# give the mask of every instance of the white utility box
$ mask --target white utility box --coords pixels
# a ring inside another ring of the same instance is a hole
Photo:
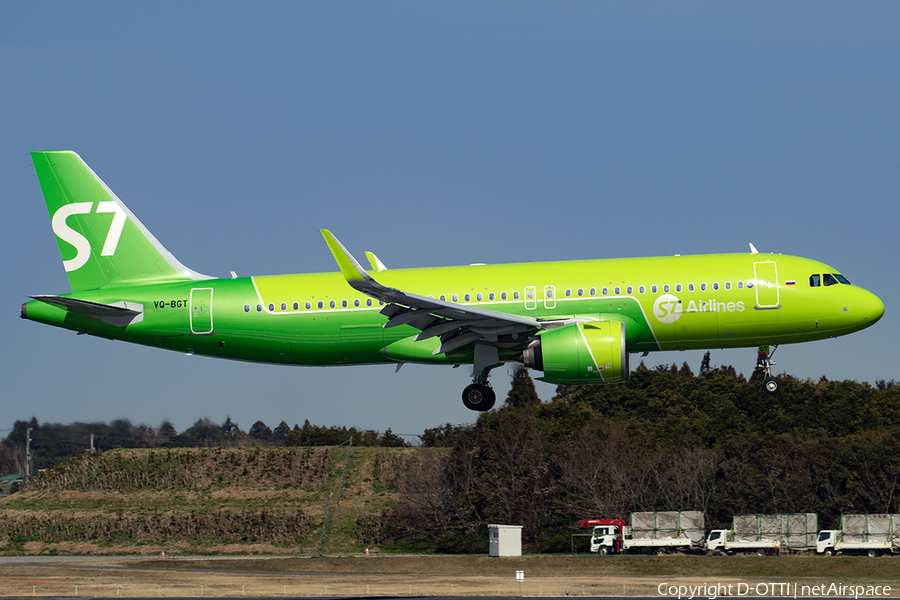
[[[489,524],[489,552],[490,556],[522,556],[522,546],[521,542],[522,534],[522,526],[510,525]]]

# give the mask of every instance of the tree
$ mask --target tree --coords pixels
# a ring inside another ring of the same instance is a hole
[[[275,429],[274,434],[277,441],[283,441],[291,432],[291,428],[283,419]]]
[[[517,408],[534,407],[540,405],[541,401],[535,389],[534,383],[528,372],[527,368],[522,367],[516,370],[512,377],[512,385],[506,400],[506,405]]]
[[[265,423],[258,419],[251,427],[248,433],[249,437],[260,442],[266,443],[271,442],[274,436],[272,431]]]
[[[379,446],[384,447],[408,447],[408,445],[403,438],[392,433],[392,431],[389,427],[380,438],[379,442]]]

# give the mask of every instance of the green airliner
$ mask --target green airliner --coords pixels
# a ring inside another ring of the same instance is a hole
[[[193,354],[246,361],[295,365],[426,364],[473,364],[472,382],[463,393],[463,403],[472,410],[490,410],[496,399],[487,379],[491,370],[509,361],[543,372],[543,382],[571,384],[621,383],[630,377],[630,353],[759,346],[758,367],[765,372],[765,389],[774,394],[780,384],[771,375],[770,347],[846,335],[873,325],[884,314],[883,302],[873,294],[852,284],[833,267],[807,258],[752,252],[742,253],[389,270],[368,251],[371,270],[364,269],[329,230],[321,230],[340,272],[214,279],[182,266],[74,151],[31,153],[73,293],[35,296],[20,309],[23,318],[88,334]]]

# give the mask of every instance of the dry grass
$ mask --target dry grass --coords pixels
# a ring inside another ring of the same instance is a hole
[[[562,596],[568,588],[572,595],[658,596],[658,585],[732,585],[734,590],[739,582],[752,585],[773,582],[806,585],[836,582],[847,585],[893,585],[892,596],[900,596],[900,558],[802,557],[657,557],[531,556],[512,558],[425,556],[348,556],[344,557],[239,559],[112,559],[101,562],[61,562],[39,566],[0,566],[0,596],[41,596],[74,595],[76,585],[78,595],[108,597],[116,595],[146,597],[186,595],[196,596],[279,595],[299,596],[428,595],[498,595]],[[524,569],[526,577],[521,589],[515,580],[515,571]]]

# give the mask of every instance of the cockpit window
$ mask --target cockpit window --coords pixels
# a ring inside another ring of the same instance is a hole
[[[811,288],[812,287],[817,287],[821,285],[821,276],[818,274],[812,274],[809,279]]]
[[[842,284],[850,285],[850,282],[843,275],[839,274],[833,274],[836,279]]]
[[[829,286],[838,284],[838,280],[831,274],[826,273],[823,277],[823,282],[825,286]]]

